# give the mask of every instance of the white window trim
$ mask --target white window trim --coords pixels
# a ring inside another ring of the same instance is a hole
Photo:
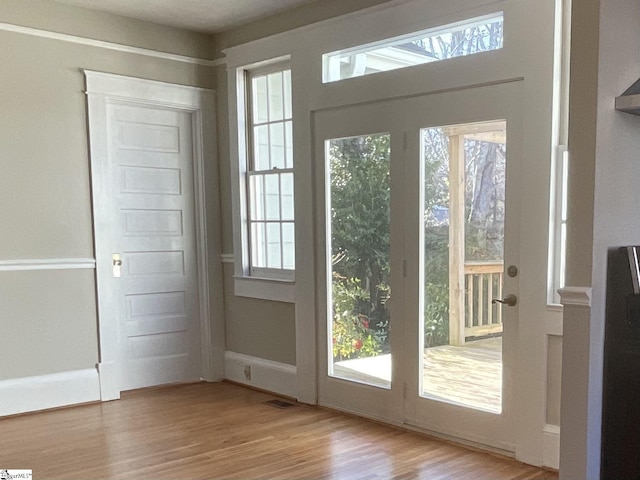
[[[234,293],[236,296],[281,302],[290,303],[295,303],[295,285],[293,281],[244,276],[234,276]]]
[[[551,187],[549,218],[549,249],[547,283],[547,310],[552,311],[562,312],[561,300],[559,290],[564,287],[565,279],[566,239],[563,239],[562,230],[566,228],[567,216],[567,182],[569,155],[567,148],[568,133],[570,54],[571,22],[571,8],[572,0],[559,0],[556,5],[556,57],[554,61],[554,123],[553,142],[556,146],[552,155],[552,168],[550,173]]]
[[[565,286],[566,237],[562,231],[566,229],[567,217],[567,181],[569,153],[565,145],[561,145],[557,147],[552,174],[552,187],[550,221],[550,234],[551,238],[548,298],[548,308],[561,307],[559,290]]]
[[[251,275],[250,260],[250,244],[248,227],[247,182],[249,153],[247,139],[248,124],[246,71],[259,69],[267,71],[271,65],[276,66],[290,61],[290,56],[286,55],[236,68],[228,68],[229,96],[229,118],[232,212],[234,251],[234,294],[237,296],[290,303],[295,303],[295,277],[285,272],[275,274],[267,269],[254,269],[254,275]]]

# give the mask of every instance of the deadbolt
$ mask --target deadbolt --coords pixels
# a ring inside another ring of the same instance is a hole
[[[498,303],[513,307],[517,304],[517,296],[513,294],[509,294],[508,296],[503,299],[492,299],[492,304],[494,304]]]
[[[518,273],[518,269],[517,266],[513,265],[510,265],[507,270],[507,273],[509,277],[516,277]]]

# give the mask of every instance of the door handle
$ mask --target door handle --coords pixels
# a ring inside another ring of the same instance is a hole
[[[121,271],[122,261],[120,255],[121,254],[113,254],[112,257],[113,277],[117,278],[121,277]]]
[[[513,294],[509,294],[508,296],[503,299],[492,299],[492,304],[498,304],[496,303],[504,304],[511,307],[516,306],[517,302],[517,296]]]

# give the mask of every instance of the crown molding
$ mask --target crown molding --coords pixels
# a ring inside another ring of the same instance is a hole
[[[226,58],[212,60],[165,52],[115,43],[67,34],[7,23],[0,23],[0,31],[5,31],[72,43],[126,53],[191,64],[213,67],[226,64]]]

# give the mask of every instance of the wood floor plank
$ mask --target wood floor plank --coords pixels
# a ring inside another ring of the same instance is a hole
[[[152,389],[124,394],[122,400],[15,417],[0,419],[0,468],[32,469],[36,479],[204,479],[218,478],[231,479],[398,479],[522,480],[557,479],[557,474],[526,465],[495,455],[479,452],[417,434],[315,407],[304,405],[280,409],[262,403],[275,396],[227,383],[201,384]]]

